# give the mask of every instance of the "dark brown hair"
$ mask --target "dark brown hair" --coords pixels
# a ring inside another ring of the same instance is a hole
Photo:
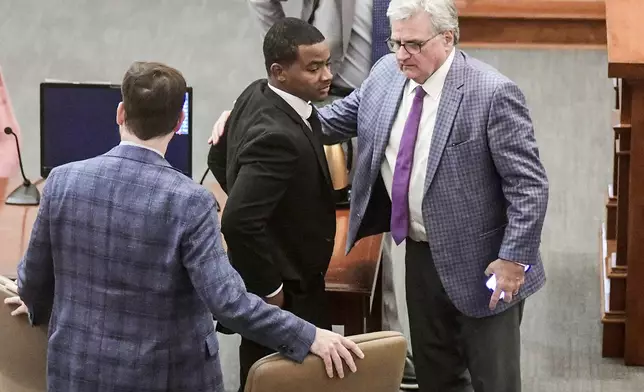
[[[125,113],[125,123],[129,131],[142,140],[146,140],[167,135],[173,132],[182,112],[187,86],[183,75],[177,70],[161,63],[151,62],[134,62],[124,76],[121,88]]]

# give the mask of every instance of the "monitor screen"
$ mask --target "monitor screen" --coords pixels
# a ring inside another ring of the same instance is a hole
[[[119,127],[116,123],[116,108],[122,99],[119,85],[66,83],[41,83],[40,90],[41,144],[41,176],[45,179],[53,168],[71,162],[88,159],[105,153],[120,143]],[[184,105],[185,120],[169,144],[166,154],[166,160],[174,167],[189,177],[192,177],[192,89],[188,88]]]

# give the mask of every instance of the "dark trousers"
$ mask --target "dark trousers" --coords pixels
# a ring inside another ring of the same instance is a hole
[[[411,342],[417,379],[420,392],[521,392],[520,361],[520,327],[523,311],[523,301],[500,314],[484,318],[474,318],[466,316],[456,309],[448,297],[438,276],[428,244],[407,239],[406,254],[406,290],[410,328]]]
[[[317,276],[304,282],[284,282],[284,294],[285,298],[284,309],[309,322],[320,328],[331,329],[330,320],[327,313],[328,309],[327,299],[325,288],[324,276]],[[241,343],[239,348],[240,366],[240,385],[239,392],[243,392],[250,369],[256,361],[275,352],[271,349],[263,346],[251,340],[242,337]]]

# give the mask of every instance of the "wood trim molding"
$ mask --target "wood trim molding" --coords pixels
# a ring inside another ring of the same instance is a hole
[[[605,20],[606,15],[605,4],[605,0],[455,0],[460,17],[510,18],[537,19],[564,19]]]
[[[605,49],[607,40],[606,27],[606,14],[604,0],[457,0],[462,47],[537,48],[566,48]]]
[[[614,77],[618,78],[644,80],[644,48],[642,45],[642,37],[644,33],[644,24],[642,23],[641,16],[644,9],[644,3],[640,0],[607,0],[606,8],[607,12],[608,42],[608,67],[609,77]]]

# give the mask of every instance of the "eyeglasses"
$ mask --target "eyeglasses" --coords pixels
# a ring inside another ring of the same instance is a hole
[[[420,42],[415,42],[413,41],[402,43],[400,41],[389,38],[386,42],[390,51],[394,53],[398,52],[400,47],[404,47],[408,54],[413,55],[417,54],[421,52],[423,46],[428,42],[432,40],[436,37],[442,34],[442,32],[436,34],[430,38],[424,41]]]

